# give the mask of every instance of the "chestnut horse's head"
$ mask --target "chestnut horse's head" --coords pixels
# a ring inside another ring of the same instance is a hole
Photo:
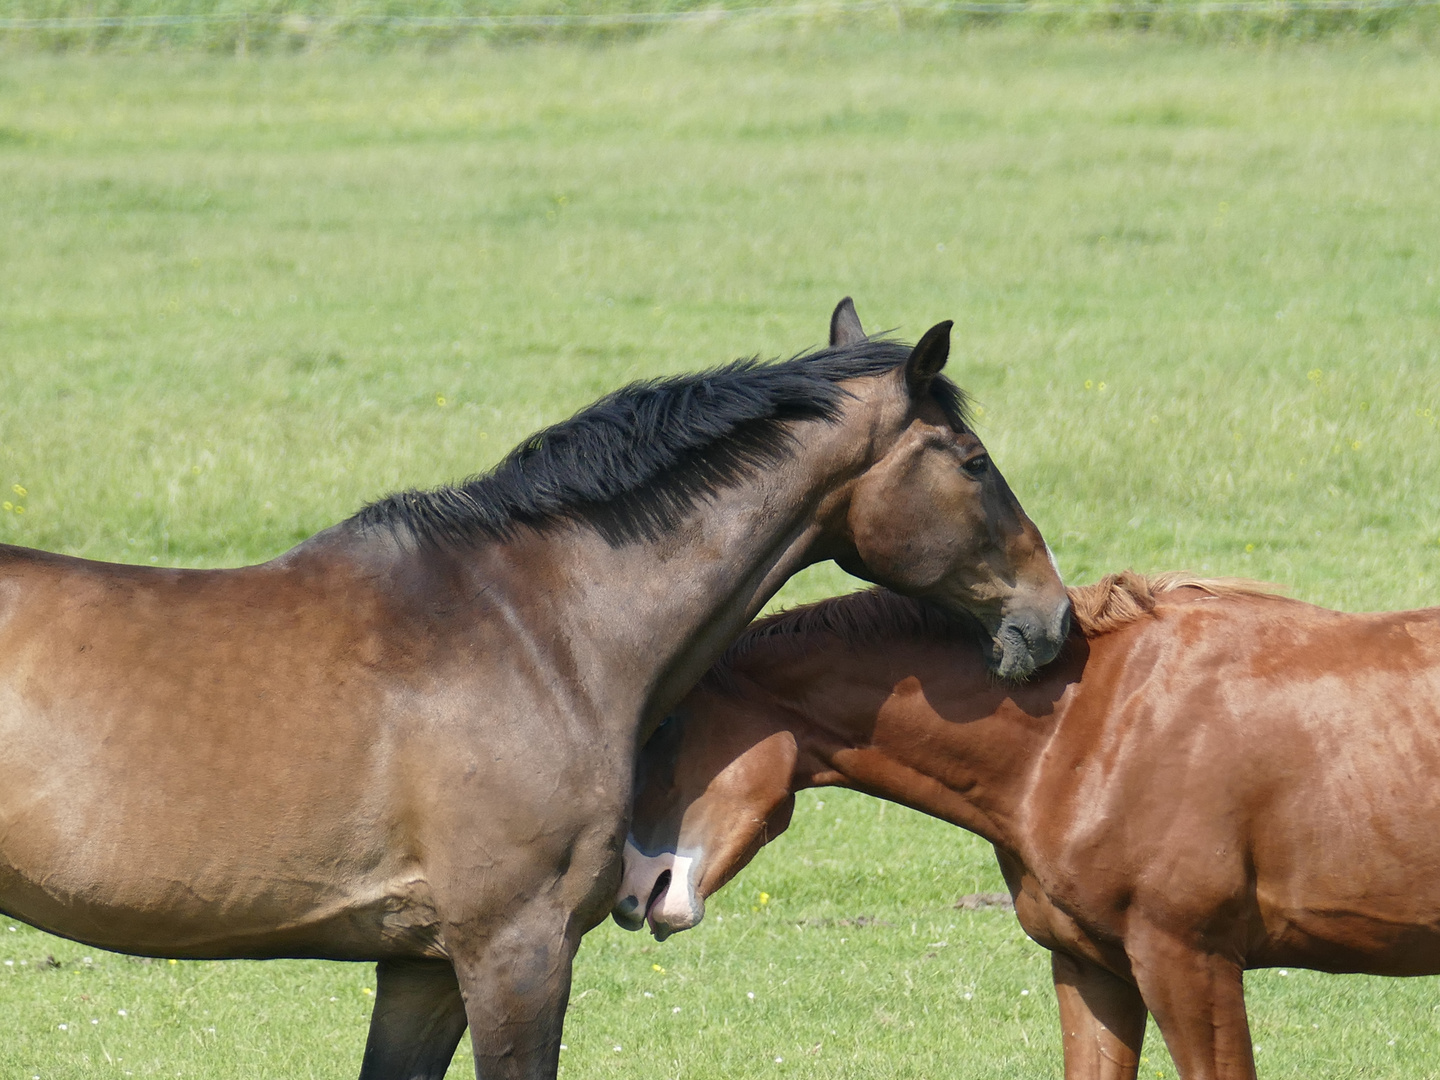
[[[784,726],[780,712],[720,691],[706,683],[692,692],[645,746],[640,755],[632,828],[624,851],[624,875],[612,916],[624,928],[638,930],[647,922],[657,940],[698,924],[704,916],[704,901],[744,867],[764,845],[787,828],[794,803],[792,780],[797,754],[796,736]]]
[[[951,323],[945,321],[927,331],[895,376],[903,381],[906,410],[884,453],[835,499],[837,521],[829,522],[836,547],[824,553],[856,576],[978,619],[991,638],[990,668],[1002,678],[1023,678],[1056,656],[1068,631],[1071,605],[1048,548],[968,423],[963,394],[939,373],[948,358]],[[854,345],[867,340],[848,297],[832,315],[831,347]]]

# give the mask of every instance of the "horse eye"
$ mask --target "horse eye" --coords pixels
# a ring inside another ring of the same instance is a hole
[[[988,470],[990,466],[990,460],[987,455],[982,454],[964,463],[963,468],[969,475],[977,478],[983,476]]]

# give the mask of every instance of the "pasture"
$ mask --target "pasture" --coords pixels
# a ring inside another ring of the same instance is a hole
[[[851,293],[867,326],[913,337],[942,317],[957,320],[950,373],[977,398],[980,434],[1075,583],[1127,565],[1277,580],[1301,598],[1354,610],[1440,604],[1440,70],[1427,47],[1363,38],[1264,48],[1115,36],[800,29],[777,35],[746,26],[680,30],[611,46],[559,44],[268,57],[6,55],[0,73],[0,540],[102,559],[190,566],[231,566],[268,558],[390,489],[439,483],[482,469],[527,433],[630,379],[820,343],[833,302]],[[1060,1050],[1046,957],[1003,912],[956,910],[958,896],[1002,888],[987,848],[948,827],[842,792],[803,796],[790,834],[712,902],[705,924],[662,945],[603,926],[580,949],[562,1076],[1058,1076]],[[0,919],[0,1074],[7,1076],[351,1076],[357,1071],[374,976],[367,967],[309,962],[153,964],[90,950]],[[1440,999],[1435,983],[1270,972],[1246,980],[1263,1076],[1437,1076]],[[851,586],[833,567],[794,581],[781,600],[809,600]],[[1175,1075],[1152,1027],[1144,1075]]]

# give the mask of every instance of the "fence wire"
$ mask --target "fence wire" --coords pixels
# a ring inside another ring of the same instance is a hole
[[[961,0],[836,0],[826,3],[736,7],[717,7],[672,11],[530,14],[436,15],[350,14],[337,15],[294,12],[228,12],[163,15],[89,15],[46,17],[0,17],[0,31],[140,30],[194,26],[244,25],[256,28],[268,26],[302,32],[351,27],[403,30],[458,31],[468,29],[511,29],[675,24],[788,16],[821,16],[882,11],[897,11],[942,15],[967,15],[993,18],[1060,15],[1125,17],[1168,16],[1199,18],[1224,15],[1260,15],[1278,19],[1310,13],[1375,13],[1440,8],[1440,0],[1145,0],[1083,3],[1043,0],[1011,2],[968,2]]]

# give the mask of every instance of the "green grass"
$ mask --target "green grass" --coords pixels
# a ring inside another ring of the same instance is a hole
[[[482,469],[522,436],[629,378],[695,368],[745,354],[784,355],[820,341],[833,302],[852,293],[868,326],[916,336],[935,320],[957,319],[952,373],[975,394],[993,455],[1077,583],[1128,565],[1276,579],[1300,597],[1358,610],[1440,603],[1440,68],[1428,47],[1367,38],[1273,48],[1199,46],[1156,38],[737,29],[675,31],[631,42],[226,59],[194,55],[7,56],[0,70],[0,493],[0,540],[106,559],[212,567],[265,559],[394,487],[433,484]],[[582,948],[564,1058],[566,1075],[1056,1076],[1060,1052],[1045,958],[1002,913],[954,911],[955,896],[1001,887],[983,844],[896,808],[829,791],[803,800],[793,832],[711,903],[712,919],[661,947],[605,927]],[[358,1067],[371,975],[363,967],[304,963],[144,965],[20,929],[0,936],[0,1076],[352,1075]],[[1249,980],[1263,1075],[1432,1077],[1439,1048],[1433,983],[1265,973]],[[792,602],[848,587],[838,570],[817,568],[785,591]],[[1174,1075],[1153,1032],[1148,1071]]]
[[[509,43],[543,40],[617,41],[650,35],[678,21],[705,26],[737,22],[775,34],[839,29],[955,31],[1000,27],[1050,34],[1121,31],[1188,40],[1268,43],[1354,36],[1434,41],[1440,28],[1440,4],[1433,0],[1297,0],[1246,0],[1221,4],[1192,0],[1005,0],[978,5],[940,0],[605,0],[0,0],[0,50],[72,53],[174,51],[244,56],[344,50],[379,53],[415,48],[433,52],[480,42]]]

